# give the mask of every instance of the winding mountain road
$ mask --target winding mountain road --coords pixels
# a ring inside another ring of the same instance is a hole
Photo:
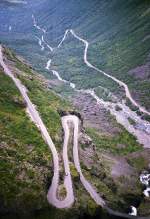
[[[110,75],[98,68],[91,64],[88,60],[87,55],[89,46],[89,42],[86,40],[77,35],[73,29],[66,29],[66,30],[60,42],[57,46],[56,48],[60,48],[65,40],[68,34],[70,33],[77,39],[85,45],[84,56],[84,63],[89,67],[99,72],[109,78],[116,82],[120,86],[124,88],[126,96],[131,102],[134,106],[135,106],[142,112],[150,116],[150,112],[148,111],[138,103],[136,102],[132,96],[130,91],[128,87],[125,83],[118,79],[113,76]],[[33,25],[34,27],[41,31],[45,34],[46,32],[46,30],[38,25],[34,15],[32,13]],[[42,42],[46,44],[46,45],[50,50],[52,53],[55,48],[52,48],[49,44],[44,41],[43,34],[41,40],[41,42],[39,38],[39,45],[41,46],[41,50],[43,49],[41,43]]]
[[[129,218],[135,218],[133,216],[115,211],[111,209],[107,206],[105,202],[97,192],[95,188],[91,185],[89,181],[86,180],[82,172],[80,165],[78,150],[78,146],[79,124],[79,118],[74,115],[69,115],[62,117],[62,124],[64,132],[63,156],[64,168],[65,173],[64,182],[64,186],[66,190],[66,196],[63,201],[58,199],[57,194],[59,183],[59,160],[57,151],[53,142],[36,108],[36,107],[31,101],[27,93],[28,92],[25,86],[21,82],[11,71],[4,62],[3,58],[3,49],[0,44],[0,64],[3,68],[5,74],[11,78],[20,92],[23,98],[26,103],[26,107],[28,115],[40,131],[44,140],[47,144],[52,152],[53,160],[54,174],[52,180],[52,182],[47,195],[48,202],[52,205],[58,208],[67,208],[71,207],[74,202],[74,195],[73,191],[71,175],[70,170],[68,156],[68,146],[70,134],[70,124],[71,122],[74,128],[73,137],[73,155],[74,163],[78,173],[79,173],[80,179],[84,187],[96,203],[105,209],[109,213],[107,214],[113,215],[118,217]],[[143,217],[135,217],[138,219],[147,219],[149,218]]]
[[[73,115],[70,115],[62,117],[62,122],[64,130],[65,135],[64,140],[64,142],[67,142],[68,145],[68,137],[66,141],[66,137],[66,136],[70,136],[69,131],[68,123],[70,122],[72,123],[74,128],[73,145],[73,157],[75,166],[78,173],[79,173],[80,179],[84,187],[93,199],[97,204],[103,207],[105,206],[105,202],[92,186],[85,178],[82,172],[80,165],[78,150],[78,143],[79,125],[79,118],[77,116]],[[67,159],[64,156],[65,160]]]
[[[134,106],[138,107],[140,111],[146,114],[150,115],[150,111],[149,113],[144,107],[140,106],[140,104],[139,104],[133,99],[129,89],[127,85],[125,83],[114,77],[101,70],[90,63],[87,58],[87,54],[89,45],[88,41],[80,37],[71,29],[70,32],[74,37],[83,43],[84,43],[85,47],[84,54],[84,61],[87,66],[101,73],[107,77],[110,78],[121,86],[124,87],[126,96],[131,102]]]
[[[102,206],[104,206],[105,202],[103,200],[98,194],[94,188],[91,185],[84,177],[81,170],[80,165],[78,153],[78,137],[79,119],[75,116],[71,115],[73,116],[67,115],[69,116],[62,117],[62,124],[64,131],[64,136],[63,155],[64,169],[65,171],[64,186],[66,190],[66,196],[64,200],[59,200],[57,197],[57,192],[59,184],[59,159],[57,151],[53,142],[48,132],[46,127],[43,122],[35,106],[31,101],[27,93],[28,92],[26,88],[21,82],[19,79],[14,76],[14,75],[4,62],[3,57],[3,49],[1,45],[0,46],[0,65],[3,67],[5,74],[9,76],[13,81],[20,92],[23,98],[26,103],[27,112],[31,119],[40,131],[41,133],[43,138],[49,147],[52,153],[53,158],[54,172],[52,182],[47,195],[48,202],[58,208],[67,208],[71,206],[74,202],[74,197],[70,170],[68,156],[68,150],[67,150],[69,139],[70,134],[69,129],[68,122],[72,122],[74,127],[74,133],[73,150],[73,154],[75,165],[76,168],[80,176],[81,181],[84,186],[96,203]]]
[[[54,170],[54,174],[52,179],[52,183],[50,188],[48,192],[48,196],[47,196],[49,203],[53,205],[58,208],[65,208],[69,207],[73,204],[74,200],[74,198],[72,186],[72,182],[71,178],[70,173],[65,177],[64,184],[67,194],[66,198],[62,201],[58,200],[57,197],[57,190],[59,182],[59,160],[57,151],[53,142],[48,132],[46,127],[43,122],[35,106],[31,101],[27,93],[27,90],[24,85],[22,85],[21,81],[17,78],[14,75],[4,62],[3,59],[3,49],[1,45],[0,46],[0,65],[3,67],[5,74],[9,76],[13,81],[20,92],[23,98],[26,103],[27,112],[31,119],[40,131],[42,135],[43,138],[49,147],[52,153],[53,159]],[[66,150],[64,146],[64,159],[65,157],[64,164],[65,172],[69,172],[68,169],[68,158],[66,154],[65,155]]]
[[[26,103],[27,112],[33,122],[37,127],[40,131],[44,140],[47,144],[52,152],[53,160],[54,173],[51,185],[48,191],[47,198],[49,203],[58,208],[67,208],[71,207],[74,202],[74,196],[71,176],[68,155],[68,148],[70,133],[70,128],[69,124],[72,123],[74,129],[73,134],[73,157],[75,166],[78,173],[81,181],[84,187],[96,203],[106,209],[111,213],[115,215],[121,215],[125,217],[130,218],[130,216],[121,213],[115,212],[108,208],[105,202],[97,192],[95,188],[91,185],[89,181],[86,180],[82,172],[80,165],[78,150],[78,145],[79,123],[79,118],[74,115],[69,115],[62,117],[62,124],[64,132],[63,157],[64,169],[65,173],[64,182],[64,186],[66,190],[66,196],[63,200],[59,200],[57,195],[59,184],[59,158],[58,153],[45,125],[42,120],[39,113],[36,108],[36,107],[29,98],[27,89],[15,75],[11,71],[5,63],[3,59],[3,49],[0,44],[0,64],[3,68],[6,75],[8,75],[13,81],[20,92],[23,98]],[[138,104],[132,97],[128,87],[125,83],[108,74],[94,66],[87,60],[87,55],[89,44],[88,42],[80,37],[72,30],[66,30],[64,35],[60,43],[58,44],[57,49],[61,46],[69,32],[77,39],[82,42],[85,46],[84,55],[84,61],[87,66],[96,70],[101,73],[110,78],[119,84],[119,85],[124,87],[126,95],[134,105],[138,107],[140,111],[149,115],[150,115],[150,112],[149,112]],[[42,34],[42,39],[38,38],[39,44],[42,49],[42,42],[45,43],[50,50],[53,51],[53,48],[48,45],[44,40],[43,36]],[[39,27],[36,22],[34,15],[33,18],[34,26],[45,34],[46,30]],[[49,71],[51,61],[49,60],[47,63],[47,68]],[[59,74],[56,75],[56,71],[52,73],[59,77]],[[66,81],[61,78],[60,77],[59,80]],[[73,83],[73,88],[75,86]]]
[[[94,89],[83,90],[79,90],[76,88],[76,84],[75,84],[70,81],[63,79],[57,71],[50,69],[51,65],[50,65],[52,61],[50,58],[46,64],[46,70],[50,71],[55,75],[58,80],[67,84],[73,89],[77,92],[86,93],[90,94],[92,98],[96,100],[97,104],[102,104],[104,108],[110,112],[116,119],[118,123],[120,123],[128,132],[132,134],[137,138],[138,142],[144,146],[146,148],[150,148],[150,124],[149,122],[144,120],[135,112],[134,112],[126,105],[124,100],[121,102],[114,103],[109,101],[105,101],[97,96]],[[123,86],[126,92],[126,97],[128,97],[133,104],[139,108],[139,110],[149,115],[150,113],[147,111],[137,103],[134,100],[131,95],[127,85],[123,82],[119,80],[112,76],[111,76],[92,65],[87,59],[87,55],[89,44],[88,42],[80,37],[72,30],[67,29],[62,37],[62,38],[57,46],[51,49],[49,49],[50,51],[58,49],[62,46],[65,40],[69,33],[73,35],[78,40],[85,44],[84,57],[83,55],[84,62],[88,67],[92,68],[110,78],[116,82],[121,86]],[[129,118],[130,118],[135,121],[136,126],[134,128],[134,125],[130,123]],[[121,111],[117,111],[115,107],[120,106]],[[48,43],[47,46],[51,47]]]
[[[58,153],[52,140],[35,106],[30,99],[27,93],[28,92],[25,86],[21,82],[18,78],[16,78],[4,62],[3,57],[3,49],[0,45],[0,63],[4,70],[5,74],[9,76],[13,81],[20,92],[22,96],[26,103],[27,112],[31,119],[40,131],[43,138],[49,147],[52,153],[53,159],[54,173],[51,185],[48,191],[47,198],[49,203],[58,208],[68,208],[72,206],[74,202],[74,195],[70,170],[68,155],[68,148],[70,133],[70,124],[71,122],[74,128],[73,134],[74,132],[73,139],[73,157],[75,166],[78,173],[81,181],[84,187],[96,203],[106,209],[108,212],[117,216],[122,216],[126,218],[130,218],[130,215],[120,213],[112,210],[108,208],[105,202],[97,192],[95,188],[91,185],[89,181],[87,181],[82,172],[80,165],[78,150],[78,145],[79,123],[79,118],[74,115],[69,115],[62,117],[62,124],[64,132],[63,157],[64,169],[65,173],[64,180],[64,186],[66,190],[66,196],[63,200],[59,200],[57,193],[58,193],[59,181],[59,160]],[[125,89],[126,96],[132,103],[134,105],[139,108],[140,111],[149,115],[150,113],[143,107],[138,104],[132,97],[128,87],[125,83],[110,75],[99,69],[90,63],[87,59],[87,54],[89,45],[88,41],[85,40],[80,37],[71,29],[67,29],[64,34],[62,39],[56,48],[60,48],[69,33],[71,33],[74,37],[80,41],[85,44],[84,57],[84,61],[87,66],[99,72],[113,80]],[[44,36],[42,34],[41,40],[39,37],[35,37],[39,40],[39,44],[42,50],[45,50],[44,44],[52,53],[54,49],[44,40]],[[71,88],[75,89],[75,84],[72,83],[61,78],[58,72],[52,70],[53,74],[61,81],[66,82],[64,83],[69,83]],[[46,30],[38,25],[35,19],[34,15],[32,16],[33,20],[34,26],[45,34]],[[50,71],[51,59],[49,59],[45,68]],[[97,94],[89,92],[97,101],[100,101],[96,95]]]

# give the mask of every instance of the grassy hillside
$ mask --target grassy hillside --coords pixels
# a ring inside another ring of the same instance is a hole
[[[40,207],[42,204],[47,205],[45,197],[46,193],[46,184],[49,184],[52,172],[49,170],[52,170],[51,155],[46,145],[43,141],[40,134],[37,129],[32,123],[27,116],[25,112],[25,107],[22,99],[18,91],[13,83],[10,78],[4,75],[4,74],[1,68],[0,75],[1,86],[0,91],[1,95],[0,96],[0,143],[0,156],[1,164],[0,168],[1,172],[0,183],[1,210],[5,212],[12,208],[12,211],[16,211],[16,207],[21,210],[26,210],[30,208]]]
[[[3,70],[0,68],[0,80],[1,84],[0,91],[0,158],[1,162],[0,169],[0,203],[1,201],[0,218],[7,217],[7,215],[12,214],[12,218],[21,213],[26,215],[21,217],[30,217],[33,212],[36,216],[36,212],[46,208],[53,219],[59,215],[54,211],[56,210],[50,208],[47,202],[46,197],[47,191],[50,185],[53,172],[53,167],[51,153],[47,146],[43,140],[40,133],[35,126],[30,120],[25,111],[25,104],[19,92],[10,78],[4,74]],[[61,138],[57,135],[61,136],[62,129],[61,131],[60,117],[56,109],[70,109],[69,104],[62,100],[52,92],[46,88],[44,78],[43,80],[26,65],[18,60],[9,50],[5,50],[5,55],[12,61],[16,61],[12,64],[17,66],[16,73],[20,71],[20,78],[22,78],[22,82],[27,85],[28,89],[30,89],[30,96],[34,95],[35,102],[40,109],[43,118],[47,118],[46,122],[49,132],[59,150],[61,146]],[[65,215],[65,211],[61,213]]]

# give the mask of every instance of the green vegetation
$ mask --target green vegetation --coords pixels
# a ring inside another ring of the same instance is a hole
[[[12,57],[11,53],[7,48],[6,52],[7,58],[14,62],[15,68],[22,72],[21,74],[18,74],[18,77],[26,87],[28,90],[28,94],[30,97],[32,101],[37,107],[41,115],[43,120],[47,127],[49,132],[53,139],[56,144],[57,147],[61,147],[61,138],[60,138],[62,130],[61,125],[60,115],[59,115],[58,111],[62,109],[65,111],[71,109],[71,105],[67,102],[59,97],[52,91],[50,92],[48,88],[48,84],[44,78],[39,76],[29,67],[23,63],[18,59],[14,56]]]
[[[71,162],[70,167],[71,174],[74,179],[74,180],[79,181],[79,175],[73,163],[72,164]]]
[[[93,217],[96,212],[97,206],[94,201],[90,199],[89,201],[88,199],[88,209],[87,207],[88,213],[89,215],[93,215]]]
[[[0,169],[0,188],[1,186],[0,194],[1,198],[0,199],[2,207],[15,212],[16,206],[17,206],[18,215],[20,211],[25,213],[35,211],[38,209],[48,208],[48,204],[46,198],[47,190],[51,182],[51,178],[53,173],[52,160],[51,153],[41,136],[41,134],[31,121],[27,115],[24,102],[18,90],[13,82],[9,77],[5,75],[2,69],[0,69],[0,80],[1,84],[0,89],[0,158],[1,162]],[[68,104],[46,88],[44,79],[33,73],[32,69],[17,59],[9,50],[5,50],[5,53],[10,60],[14,62],[12,65],[16,65],[16,72],[23,83],[28,87],[30,97],[36,102],[32,101],[37,105],[40,112],[56,145],[60,147],[61,139],[62,138],[57,136],[60,135],[61,127],[60,117],[57,111],[59,109],[70,109],[70,105]]]
[[[145,216],[149,217],[150,213],[150,207],[149,209],[150,203],[149,199],[144,198],[146,199],[140,204],[139,208],[140,214],[141,216]]]
[[[61,197],[59,198],[64,199],[65,198],[67,194],[66,189],[64,186],[65,185],[61,185],[60,187],[59,185],[58,192],[58,197]]]
[[[133,158],[135,157],[128,158],[128,160],[129,164],[139,171],[140,174],[143,170],[147,169],[148,165],[148,161],[142,156],[139,156],[137,157]]]
[[[148,0],[144,1],[138,0],[134,2],[130,0],[119,2],[112,1],[110,4],[104,1],[100,8],[98,1],[91,7],[94,8],[94,17],[91,10],[86,14],[86,18],[81,24],[80,21],[75,31],[80,36],[89,41],[88,60],[100,69],[113,76],[125,82],[129,86],[134,98],[144,106],[148,108],[150,107],[149,95],[150,91],[150,81],[148,77],[142,79],[135,76],[130,71],[144,65],[149,65],[149,55],[150,43],[149,30],[150,26],[149,21],[150,16],[149,9],[149,4]],[[56,69],[60,74],[64,78],[75,83],[79,89],[97,88],[99,86],[104,87],[118,96],[123,96],[122,90],[115,82],[98,72],[87,67],[83,61],[84,45],[80,42],[72,37],[69,33],[61,48],[54,53],[52,61],[52,69]],[[145,74],[143,67],[141,70],[137,70],[137,75],[139,76]],[[88,1],[86,6],[91,5]],[[103,96],[99,91],[100,97]],[[103,7],[106,3],[107,7]],[[104,94],[104,99],[106,98]]]
[[[94,143],[96,146],[97,150],[102,150],[102,149],[106,150],[115,154],[125,155],[133,152],[142,150],[142,148],[137,142],[135,137],[129,133],[124,129],[114,137],[110,136],[108,136],[98,133],[95,129],[89,128],[87,128],[86,131],[88,135],[92,138]],[[119,148],[118,144],[124,145],[124,147],[123,148]]]
[[[84,63],[83,58],[83,54],[84,48],[82,43],[75,39],[75,38],[71,37],[71,40],[68,36],[69,39],[66,39],[64,44],[62,48],[61,48],[57,51],[55,53],[52,60],[52,67],[50,68],[54,69],[59,72],[62,77],[63,78],[76,84],[78,89],[84,89],[95,88],[100,86],[105,88],[109,88],[109,91],[114,92],[115,92],[120,89],[118,85],[115,82],[94,70],[90,68]],[[70,62],[70,59],[74,61]]]
[[[38,208],[42,205],[47,207],[46,197],[46,192],[45,181],[49,184],[48,179],[50,179],[52,174],[50,170],[52,165],[51,160],[51,154],[47,146],[42,139],[40,134],[37,129],[32,123],[26,114],[25,109],[20,102],[16,103],[13,99],[17,97],[21,101],[21,96],[10,78],[9,78],[0,70],[0,79],[1,83],[0,92],[0,140],[0,157],[1,161],[0,170],[0,195],[3,201],[3,205],[8,208],[15,208],[18,204],[18,207],[24,211],[29,208]]]

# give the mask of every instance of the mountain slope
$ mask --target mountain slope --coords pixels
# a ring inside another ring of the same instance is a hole
[[[125,87],[120,85],[106,75],[113,76],[127,84],[131,93],[132,99],[150,111],[149,95],[150,91],[150,61],[149,57],[150,43],[149,31],[150,27],[150,5],[148,0],[121,0],[114,0],[110,1],[102,0],[87,1],[47,0],[27,0],[25,5],[20,1],[11,1],[2,0],[0,4],[0,40],[28,60],[29,64],[23,59],[15,55],[11,50],[4,48],[4,60],[13,73],[22,83],[27,88],[29,97],[39,113],[48,130],[49,134],[54,142],[59,155],[60,171],[60,185],[58,189],[58,195],[61,200],[65,197],[66,191],[63,182],[65,170],[63,166],[62,145],[63,134],[61,122],[61,117],[69,113],[77,115],[80,119],[79,131],[79,157],[84,176],[93,186],[100,195],[112,209],[128,214],[130,205],[137,207],[139,216],[149,216],[149,199],[142,195],[144,189],[140,183],[139,176],[143,170],[149,170],[150,156],[150,126],[148,114],[144,113],[125,96]],[[0,74],[1,85],[0,92],[0,158],[2,162],[0,198],[1,205],[0,214],[3,218],[10,218],[9,214],[20,218],[23,212],[24,218],[75,218],[100,217],[105,218],[109,216],[98,207],[81,184],[79,174],[75,169],[72,150],[73,133],[69,139],[68,157],[69,156],[75,202],[71,209],[66,211],[55,209],[48,205],[46,197],[53,175],[53,169],[52,156],[40,133],[26,113],[26,105],[20,94],[11,80],[6,75],[1,67]],[[85,61],[85,52],[87,48],[88,63]],[[73,106],[65,101],[69,99]],[[41,75],[34,71],[32,65]],[[113,218],[112,214],[107,218]]]
[[[68,42],[58,54],[52,54],[46,47],[44,52],[39,50],[37,37],[41,38],[43,33],[33,26],[32,13],[34,15],[38,24],[46,30],[45,39],[50,45],[55,46],[61,39],[66,29],[73,29],[81,36],[89,41],[91,45],[88,52],[90,61],[101,69],[123,81],[128,84],[135,99],[148,109],[150,104],[149,101],[149,61],[150,39],[149,35],[150,23],[150,15],[149,11],[150,5],[148,0],[123,1],[121,2],[116,0],[110,1],[100,0],[90,1],[62,1],[56,0],[52,2],[45,1],[27,1],[27,5],[17,4],[12,4],[0,3],[2,9],[0,13],[1,23],[0,28],[1,36],[1,40],[17,50],[21,54],[25,56],[28,60],[32,60],[32,62],[37,69],[46,74],[45,67],[48,57],[54,57],[54,65],[57,65],[60,72],[64,77],[68,76],[71,82],[79,78],[76,75],[81,74],[82,76],[81,81],[83,84],[89,80],[85,78],[90,74],[90,70],[85,71],[82,63],[74,71],[73,77],[72,72],[68,72],[68,68],[72,68],[75,62],[76,66],[80,61],[80,52],[81,44],[77,50],[75,55],[74,53],[75,42],[70,37]],[[105,85],[110,90],[112,86],[111,81],[107,83],[107,78],[104,78],[100,73],[90,78],[92,86],[96,86],[93,80],[98,80],[97,84],[101,86]],[[66,63],[66,57],[71,56],[74,58],[74,63]],[[11,31],[8,27],[11,26]]]

